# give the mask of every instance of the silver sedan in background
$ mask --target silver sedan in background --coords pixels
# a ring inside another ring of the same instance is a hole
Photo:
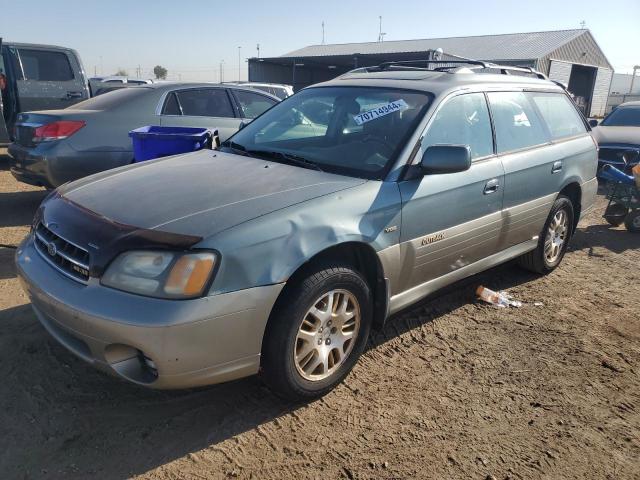
[[[128,131],[147,125],[202,127],[217,130],[221,141],[225,140],[239,129],[241,123],[251,120],[280,101],[275,96],[248,88],[230,85],[183,83],[158,83],[118,90],[81,102],[63,110],[53,110],[21,113],[16,122],[15,141],[8,149],[12,158],[11,173],[20,181],[34,185],[55,188],[65,183],[91,174],[132,163],[134,158]]]

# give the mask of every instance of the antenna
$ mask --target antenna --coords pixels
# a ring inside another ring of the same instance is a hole
[[[581,29],[585,29],[586,25],[586,21],[585,20],[581,20],[580,24],[581,28]]]
[[[384,36],[387,34],[383,32],[382,31],[382,16],[379,16],[379,31],[378,42],[383,42],[384,38]]]
[[[260,58],[260,45],[258,42],[256,49],[257,47],[257,58]]]
[[[326,22],[322,21],[322,40],[321,44],[325,45],[325,23]]]

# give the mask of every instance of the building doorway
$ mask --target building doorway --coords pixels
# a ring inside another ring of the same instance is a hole
[[[572,65],[568,88],[569,92],[572,93],[577,104],[586,116],[588,117],[591,110],[591,105],[597,70],[598,68],[575,64]]]

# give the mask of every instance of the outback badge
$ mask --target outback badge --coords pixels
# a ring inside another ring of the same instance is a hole
[[[421,244],[422,242],[422,246],[428,245],[444,239],[445,237],[445,233],[443,232],[439,232],[441,233],[434,234],[423,238]]]

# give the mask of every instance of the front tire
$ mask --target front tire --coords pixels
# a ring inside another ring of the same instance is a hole
[[[370,331],[372,316],[372,298],[370,288],[361,274],[348,265],[327,265],[311,270],[301,281],[287,287],[277,304],[266,330],[261,359],[261,375],[266,384],[278,395],[291,400],[309,400],[326,394],[342,381],[352,369],[365,347]]]
[[[536,249],[521,256],[519,260],[520,266],[535,273],[546,274],[554,270],[560,263],[565,253],[572,234],[574,222],[574,212],[573,205],[570,199],[562,195],[557,198],[552,207],[543,229],[539,236],[538,243]]]

